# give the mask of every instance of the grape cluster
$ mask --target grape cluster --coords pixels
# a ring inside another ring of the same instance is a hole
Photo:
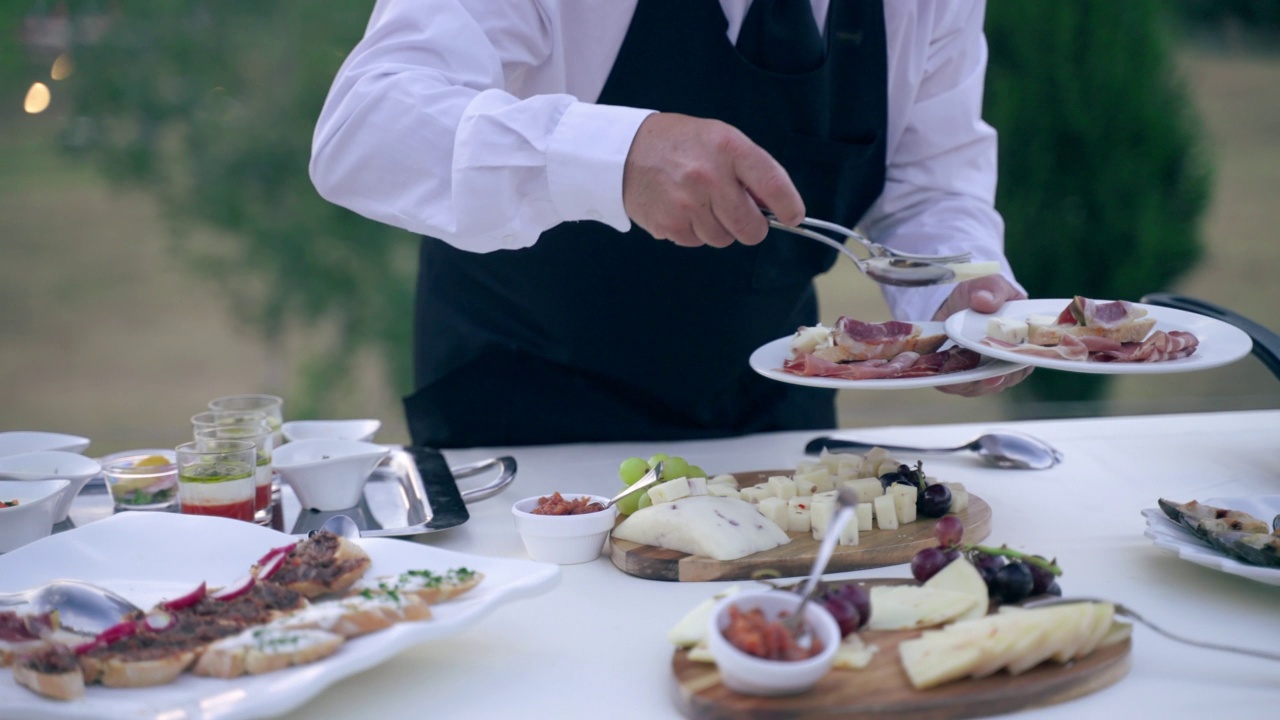
[[[900,464],[897,469],[880,475],[879,480],[885,489],[894,484],[902,484],[915,487],[917,491],[916,509],[919,516],[933,518],[941,518],[950,511],[952,503],[952,493],[948,487],[940,483],[926,485],[922,462],[917,461],[915,469],[905,464]]]
[[[829,585],[815,600],[821,603],[835,619],[840,629],[842,637],[850,635],[866,624],[870,618],[871,608],[870,594],[864,586],[856,583],[848,583],[837,585]]]
[[[659,461],[663,462],[663,468],[661,482],[683,477],[693,478],[706,477],[706,473],[700,467],[690,464],[682,457],[659,453],[652,456],[647,460],[639,457],[628,458],[619,465],[619,477],[625,486],[631,486],[644,477]],[[647,491],[639,491],[623,497],[616,505],[620,513],[628,516],[641,508],[652,504]]]
[[[1014,603],[1042,594],[1061,595],[1062,591],[1055,578],[1062,570],[1055,564],[1038,555],[1028,555],[1005,547],[993,548],[977,545],[967,546],[962,544],[963,524],[956,516],[947,516],[940,519],[935,527],[935,536],[939,543],[937,547],[926,548],[916,553],[911,562],[912,575],[920,582],[928,580],[957,558],[965,556],[982,577],[992,598],[1005,603]]]

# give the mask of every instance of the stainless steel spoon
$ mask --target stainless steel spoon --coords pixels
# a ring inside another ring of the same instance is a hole
[[[318,531],[328,531],[340,537],[348,539],[355,539],[361,537],[361,532],[356,522],[350,517],[344,514],[335,514],[326,519]],[[309,535],[316,533],[314,529]]]
[[[790,226],[782,223],[766,212],[770,227],[818,241],[831,247],[852,260],[863,274],[881,284],[905,287],[918,287],[949,283],[956,280],[955,272],[938,261],[887,255],[873,255],[865,259],[858,256],[842,243],[822,233],[803,227]],[[945,261],[950,257],[940,257]]]
[[[124,616],[140,610],[132,602],[109,590],[84,582],[72,580],[56,580],[31,589],[17,592],[0,593],[0,609],[12,610],[23,613],[37,614],[58,611],[61,625],[80,632],[96,634],[120,622]]]
[[[794,613],[782,620],[782,625],[790,631],[800,647],[808,648],[812,641],[812,629],[803,620],[803,610],[813,595],[834,551],[836,545],[843,530],[855,513],[857,502],[857,494],[849,488],[843,487],[836,492],[836,511],[832,517],[813,563],[810,573],[800,592],[801,599]]]
[[[1007,469],[1048,469],[1062,461],[1064,455],[1043,440],[1019,433],[1009,432],[995,432],[982,435],[960,446],[948,448],[923,448],[827,437],[819,437],[810,441],[805,448],[806,454],[818,454],[824,450],[831,453],[866,451],[874,447],[880,447],[891,452],[899,452],[923,454],[945,454],[966,451],[976,452],[984,461],[997,467]]]
[[[647,488],[657,483],[661,478],[664,465],[663,461],[659,461],[639,480],[626,488],[605,503],[605,509],[609,508],[624,498],[634,493]]]
[[[1221,651],[1241,654],[1273,660],[1280,661],[1280,653],[1259,650],[1229,645],[1199,641],[1175,634],[1161,628],[1124,605],[1112,602],[1116,615],[1131,619],[1168,638],[1175,641],[1199,647]],[[1024,608],[1044,607],[1081,602],[1111,602],[1092,598],[1079,598],[1050,598],[1022,603]]]

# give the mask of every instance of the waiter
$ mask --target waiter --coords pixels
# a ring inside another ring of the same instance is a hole
[[[819,244],[769,230],[758,205],[793,225],[806,215],[862,228],[885,245],[914,253],[972,252],[975,260],[1000,260],[1004,275],[935,288],[884,290],[895,318],[927,321],[970,306],[987,313],[1021,294],[1002,254],[1003,223],[994,209],[996,134],[980,118],[986,52],[980,0],[378,0],[366,33],[338,72],[316,129],[310,173],[321,195],[361,214],[423,235],[415,316],[415,393],[404,401],[413,442],[436,447],[700,438],[835,425],[834,392],[769,381],[750,371],[746,358],[760,345],[818,321],[813,277],[832,267],[836,252]],[[995,380],[952,390],[975,395],[999,388]]]

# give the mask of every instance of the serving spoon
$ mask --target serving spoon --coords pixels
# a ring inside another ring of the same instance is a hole
[[[127,599],[107,589],[76,580],[56,580],[28,590],[0,594],[0,609],[12,610],[24,613],[39,614],[58,611],[60,624],[73,630],[96,634],[121,622],[123,617],[140,609]]]
[[[664,466],[664,461],[659,461],[653,465],[650,469],[641,479],[629,486],[609,500],[604,505],[604,509],[607,509],[626,497],[636,492],[647,488],[655,484],[661,479]]]
[[[879,254],[868,248],[872,255],[865,259],[858,256],[843,243],[817,231],[801,226],[790,226],[779,221],[766,210],[765,215],[772,228],[818,241],[836,250],[852,260],[864,275],[880,284],[904,287],[918,287],[949,283],[956,280],[955,271],[944,264],[960,256],[906,256],[887,253]],[[804,224],[816,222],[806,218]],[[854,232],[850,237],[862,238]],[[870,243],[863,238],[859,242]]]
[[[1031,436],[1012,432],[994,432],[981,435],[973,440],[959,446],[947,448],[923,448],[836,438],[825,436],[815,438],[806,444],[805,453],[817,455],[824,450],[830,453],[854,452],[879,447],[889,451],[924,454],[946,454],[964,451],[976,452],[984,461],[994,466],[1005,469],[1048,469],[1063,461],[1063,454],[1044,441]]]
[[[836,508],[815,558],[808,577],[800,592],[802,598],[794,612],[780,622],[796,639],[797,645],[807,649],[812,644],[812,630],[809,625],[803,621],[805,607],[814,594],[830,560],[840,536],[845,527],[856,511],[857,499],[856,493],[848,487],[842,487],[836,492]]]
[[[1133,620],[1174,641],[1208,649],[1241,654],[1272,660],[1280,661],[1280,654],[1230,645],[1196,640],[1172,633],[1156,625],[1126,606],[1114,602],[1085,597],[1069,598],[1054,597],[1022,603],[1023,608],[1045,607],[1082,602],[1111,602],[1116,615]]]

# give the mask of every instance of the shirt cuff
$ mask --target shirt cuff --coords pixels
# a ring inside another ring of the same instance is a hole
[[[547,177],[551,200],[557,212],[564,221],[591,220],[603,222],[622,233],[628,231],[632,225],[623,205],[622,188],[625,162],[639,125],[656,111],[619,106],[599,105],[577,102],[567,108],[552,134],[547,149]]]

